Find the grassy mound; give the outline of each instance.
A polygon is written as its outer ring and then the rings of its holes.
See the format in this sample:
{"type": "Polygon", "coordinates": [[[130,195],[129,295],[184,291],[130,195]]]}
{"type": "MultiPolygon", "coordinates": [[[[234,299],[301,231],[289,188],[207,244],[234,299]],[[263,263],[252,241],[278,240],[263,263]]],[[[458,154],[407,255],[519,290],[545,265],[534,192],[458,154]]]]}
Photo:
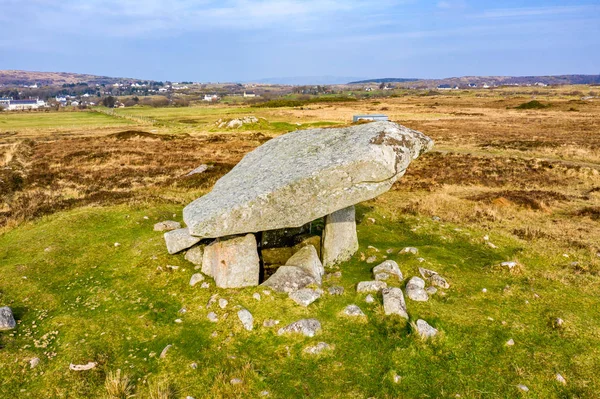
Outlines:
{"type": "Polygon", "coordinates": [[[547,105],[543,104],[536,100],[531,100],[533,101],[526,102],[514,108],[517,109],[545,109],[550,107],[550,105],[547,105]]]}
{"type": "Polygon", "coordinates": [[[161,390],[175,397],[257,397],[266,389],[274,398],[311,397],[445,397],[459,394],[463,397],[517,397],[517,384],[527,385],[535,397],[586,397],[600,388],[597,378],[600,338],[597,334],[600,316],[597,310],[598,287],[585,287],[589,295],[582,295],[580,286],[543,278],[553,269],[553,260],[527,250],[511,236],[491,235],[499,249],[490,248],[481,238],[486,232],[463,229],[415,216],[398,216],[362,206],[358,208],[360,251],[351,261],[341,265],[342,278],[325,281],[323,289],[336,284],[346,288],[343,296],[325,296],[305,309],[280,294],[265,295],[261,287],[236,290],[216,289],[212,281],[209,290],[187,285],[195,268],[180,255],[168,256],[161,235],[151,229],[155,222],[172,218],[179,206],[150,206],[143,208],[120,206],[105,208],[82,208],[57,214],[21,226],[0,236],[0,304],[13,307],[18,323],[17,331],[0,333],[0,397],[58,397],[81,398],[99,397],[121,389],[145,398],[161,390]],[[404,320],[384,315],[380,298],[370,305],[355,290],[356,282],[372,279],[370,269],[386,257],[397,261],[406,278],[417,275],[419,266],[436,270],[449,280],[451,288],[421,304],[406,299],[411,320],[422,318],[441,331],[441,337],[427,343],[419,339],[404,320]],[[277,328],[307,316],[321,321],[324,330],[314,338],[277,336],[277,328]],[[251,310],[255,320],[255,330],[245,331],[236,317],[237,305],[251,310]],[[340,315],[348,304],[358,304],[367,315],[363,322],[340,315]],[[305,355],[302,350],[323,340],[334,349],[317,356],[305,355]],[[497,266],[501,261],[518,259],[522,266],[513,274],[497,266]],[[213,294],[230,300],[226,310],[206,303],[213,294]],[[69,371],[69,363],[82,364],[97,362],[96,369],[82,372],[69,371]],[[422,263],[415,256],[397,254],[405,246],[417,246],[422,263]],[[261,326],[267,318],[282,321],[274,329],[261,326]],[[205,316],[212,310],[219,315],[219,323],[210,323],[205,316]],[[565,387],[553,379],[558,371],[569,380],[565,387]],[[561,330],[551,326],[557,316],[567,321],[561,330]],[[31,370],[28,360],[38,356],[40,364],[31,370]],[[363,259],[376,255],[377,263],[367,264],[363,259]],[[167,345],[172,345],[163,359],[159,355],[167,345]],[[233,378],[242,378],[243,384],[231,385],[233,378]],[[251,297],[256,291],[262,295],[260,302],[251,297]],[[515,339],[514,347],[504,346],[509,339],[515,339]]]}

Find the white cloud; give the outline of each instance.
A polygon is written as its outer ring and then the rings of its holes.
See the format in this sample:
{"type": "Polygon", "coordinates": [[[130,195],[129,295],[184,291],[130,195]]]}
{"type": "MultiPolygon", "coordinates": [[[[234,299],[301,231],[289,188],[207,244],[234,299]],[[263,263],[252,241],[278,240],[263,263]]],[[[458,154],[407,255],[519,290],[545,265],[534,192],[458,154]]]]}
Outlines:
{"type": "Polygon", "coordinates": [[[487,10],[479,14],[474,15],[471,17],[480,18],[504,18],[527,17],[554,15],[561,15],[579,13],[586,13],[592,11],[600,11],[600,7],[596,6],[554,6],[552,7],[535,7],[517,8],[495,9],[487,10]]]}

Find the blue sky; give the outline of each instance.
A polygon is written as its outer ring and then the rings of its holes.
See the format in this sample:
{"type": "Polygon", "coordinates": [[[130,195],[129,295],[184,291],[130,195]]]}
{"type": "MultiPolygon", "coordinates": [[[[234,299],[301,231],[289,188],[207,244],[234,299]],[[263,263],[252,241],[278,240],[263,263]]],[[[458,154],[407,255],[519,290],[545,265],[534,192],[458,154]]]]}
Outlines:
{"type": "Polygon", "coordinates": [[[0,0],[0,69],[20,69],[40,71],[61,71],[162,80],[225,81],[246,81],[263,78],[301,76],[400,77],[436,78],[469,75],[507,75],[600,74],[600,0],[570,1],[507,0],[503,1],[443,0],[430,1],[408,0],[143,0],[0,0]]]}

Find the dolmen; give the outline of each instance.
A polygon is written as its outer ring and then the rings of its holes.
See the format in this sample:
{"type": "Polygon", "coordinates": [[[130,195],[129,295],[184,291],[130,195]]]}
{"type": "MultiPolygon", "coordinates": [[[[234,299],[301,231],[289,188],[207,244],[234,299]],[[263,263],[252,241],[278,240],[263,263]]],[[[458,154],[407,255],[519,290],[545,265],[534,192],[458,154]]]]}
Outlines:
{"type": "Polygon", "coordinates": [[[342,128],[323,128],[295,131],[270,140],[246,155],[231,171],[216,182],[212,191],[187,205],[183,211],[183,219],[187,227],[170,231],[164,235],[168,251],[172,254],[191,248],[194,252],[193,259],[199,259],[198,252],[202,254],[201,272],[214,278],[216,285],[222,288],[235,288],[259,285],[263,268],[274,267],[275,273],[263,283],[279,291],[291,292],[313,283],[320,284],[322,269],[350,259],[358,249],[354,206],[388,191],[397,180],[403,176],[411,162],[433,147],[433,141],[423,134],[395,123],[386,121],[369,123],[342,128]],[[312,234],[311,223],[324,218],[321,237],[312,234]],[[314,248],[295,256],[306,245],[314,248]]]}

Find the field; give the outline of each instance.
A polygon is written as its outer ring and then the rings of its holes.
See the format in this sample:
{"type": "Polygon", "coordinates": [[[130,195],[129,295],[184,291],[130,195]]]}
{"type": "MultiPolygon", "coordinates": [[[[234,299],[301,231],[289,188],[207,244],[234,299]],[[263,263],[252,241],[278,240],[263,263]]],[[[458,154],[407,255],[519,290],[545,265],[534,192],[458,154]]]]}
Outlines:
{"type": "Polygon", "coordinates": [[[19,324],[14,332],[0,332],[0,397],[112,398],[104,385],[119,382],[114,373],[130,377],[131,392],[142,398],[202,398],[259,397],[266,390],[269,397],[376,398],[596,398],[600,389],[600,175],[600,99],[581,100],[596,87],[568,86],[557,88],[515,88],[421,93],[405,91],[393,98],[337,103],[314,103],[300,107],[258,108],[242,104],[164,108],[125,108],[108,115],[103,111],[28,113],[0,113],[0,306],[12,306],[19,324]],[[434,150],[413,163],[406,174],[387,194],[357,206],[360,249],[352,260],[339,266],[343,276],[323,284],[344,286],[344,296],[325,296],[303,309],[282,295],[266,295],[262,288],[230,290],[191,288],[188,283],[194,267],[181,255],[169,256],[153,224],[166,219],[181,220],[181,207],[204,193],[245,154],[273,137],[298,129],[349,124],[356,113],[384,113],[401,124],[422,131],[437,141],[434,150]],[[405,277],[417,276],[420,265],[438,271],[452,286],[423,303],[406,300],[411,320],[424,319],[442,332],[434,341],[422,341],[404,320],[384,316],[380,297],[371,305],[355,289],[357,282],[370,279],[369,255],[381,261],[384,255],[397,261],[405,277]],[[277,328],[304,317],[317,317],[324,330],[314,338],[278,337],[277,328]],[[237,129],[218,128],[218,121],[253,115],[260,122],[237,129]],[[249,309],[255,317],[255,330],[245,332],[236,317],[236,304],[249,309]],[[340,315],[346,304],[358,304],[368,317],[361,322],[340,315]],[[317,356],[303,354],[304,347],[325,341],[334,349],[317,356]],[[99,366],[87,372],[69,371],[69,363],[83,364],[94,360],[99,366]],[[207,304],[214,293],[230,301],[226,309],[207,304]],[[404,246],[418,247],[422,263],[415,256],[397,254],[404,246]],[[191,176],[185,175],[200,164],[211,165],[207,172],[191,176]],[[265,319],[280,319],[278,327],[262,327],[265,319]],[[205,316],[214,310],[221,320],[213,325],[205,316]],[[499,264],[513,260],[519,265],[510,271],[499,264]],[[40,358],[37,368],[30,368],[29,359],[40,358]],[[556,380],[557,372],[567,380],[565,385],[556,380]],[[167,345],[172,345],[163,359],[159,355],[167,345]]]}

